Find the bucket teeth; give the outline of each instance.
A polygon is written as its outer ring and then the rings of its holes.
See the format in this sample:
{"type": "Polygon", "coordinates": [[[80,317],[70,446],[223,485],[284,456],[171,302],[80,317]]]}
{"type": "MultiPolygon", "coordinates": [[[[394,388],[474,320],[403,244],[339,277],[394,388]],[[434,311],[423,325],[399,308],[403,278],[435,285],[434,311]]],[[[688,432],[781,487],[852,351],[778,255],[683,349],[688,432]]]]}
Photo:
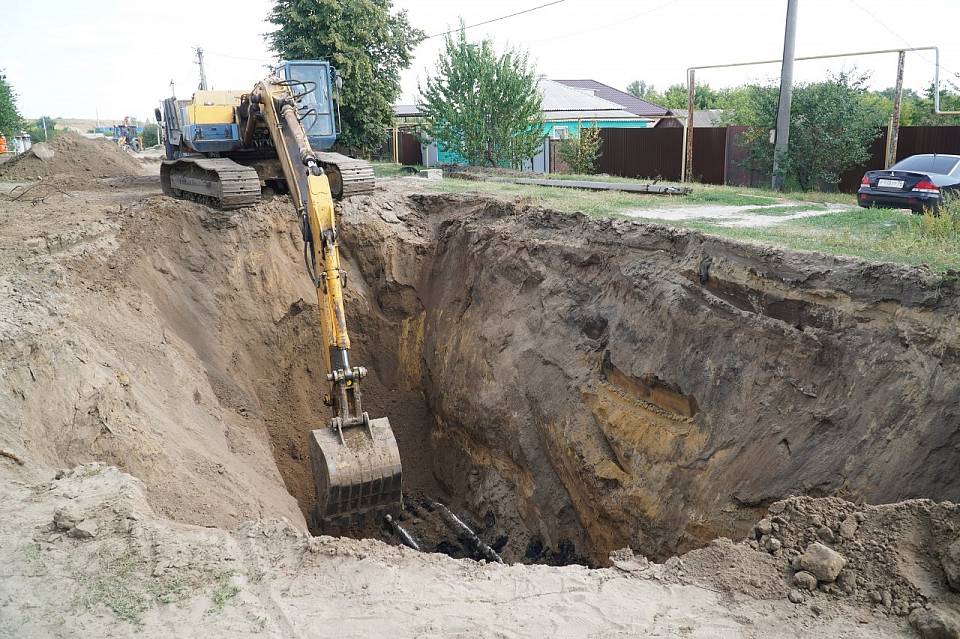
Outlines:
{"type": "Polygon", "coordinates": [[[401,505],[401,463],[397,443],[387,418],[369,420],[370,428],[354,427],[343,430],[344,443],[335,429],[325,428],[311,431],[310,440],[311,460],[317,497],[316,523],[323,530],[366,523],[367,518],[379,518],[386,514],[397,514],[401,505]]]}

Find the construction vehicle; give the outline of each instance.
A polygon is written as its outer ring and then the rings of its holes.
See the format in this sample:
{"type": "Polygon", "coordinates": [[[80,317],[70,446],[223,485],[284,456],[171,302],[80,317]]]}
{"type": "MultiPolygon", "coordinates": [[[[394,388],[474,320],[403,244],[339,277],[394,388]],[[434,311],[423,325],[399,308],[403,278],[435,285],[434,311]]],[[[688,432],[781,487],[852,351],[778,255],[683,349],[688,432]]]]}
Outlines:
{"type": "Polygon", "coordinates": [[[326,61],[285,61],[249,91],[197,91],[191,100],[166,99],[156,114],[161,125],[167,158],[161,164],[161,182],[164,193],[231,209],[258,203],[263,188],[289,194],[300,220],[307,271],[316,287],[324,346],[324,363],[330,388],[323,401],[334,410],[327,426],[311,430],[309,440],[317,503],[312,523],[322,530],[338,529],[399,512],[401,501],[401,467],[399,451],[388,418],[371,419],[361,406],[361,383],[368,369],[352,365],[343,294],[347,276],[341,265],[333,199],[373,190],[373,167],[366,162],[328,151],[337,139],[336,75],[326,61]]]}
{"type": "Polygon", "coordinates": [[[130,151],[139,152],[143,150],[143,142],[142,137],[138,135],[138,129],[137,125],[131,122],[130,118],[125,118],[121,124],[114,125],[112,139],[121,149],[130,151]]]}

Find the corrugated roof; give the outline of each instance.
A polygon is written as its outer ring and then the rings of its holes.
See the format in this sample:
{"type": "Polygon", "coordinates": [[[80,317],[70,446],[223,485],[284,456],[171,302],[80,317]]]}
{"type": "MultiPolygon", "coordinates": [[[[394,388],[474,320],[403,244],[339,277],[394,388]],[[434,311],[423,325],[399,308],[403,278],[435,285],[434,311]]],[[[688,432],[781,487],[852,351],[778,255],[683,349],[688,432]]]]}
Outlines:
{"type": "Polygon", "coordinates": [[[412,104],[395,104],[393,106],[394,116],[399,117],[419,117],[421,114],[418,105],[412,104]]]}
{"type": "Polygon", "coordinates": [[[542,96],[542,108],[544,120],[588,118],[637,119],[637,115],[624,109],[617,103],[598,97],[591,92],[568,86],[552,80],[541,78],[537,83],[542,96]]]}
{"type": "MultiPolygon", "coordinates": [[[[574,87],[541,77],[538,81],[538,88],[542,97],[542,111],[545,120],[573,119],[638,119],[642,116],[625,108],[616,102],[605,99],[594,94],[593,90],[574,87]]],[[[421,115],[417,105],[396,104],[393,108],[395,117],[415,117],[421,115]]]]}
{"type": "Polygon", "coordinates": [[[591,91],[594,96],[614,103],[625,110],[636,115],[648,117],[660,117],[667,114],[668,110],[658,105],[634,96],[629,93],[590,79],[582,79],[580,80],[556,80],[555,82],[574,88],[591,91]]]}
{"type": "MultiPolygon", "coordinates": [[[[720,109],[710,109],[706,110],[695,110],[694,113],[693,123],[694,127],[720,127],[725,126],[723,119],[725,112],[720,109]]],[[[669,111],[665,119],[672,116],[678,120],[680,126],[684,126],[688,113],[686,109],[675,109],[669,111]]]]}

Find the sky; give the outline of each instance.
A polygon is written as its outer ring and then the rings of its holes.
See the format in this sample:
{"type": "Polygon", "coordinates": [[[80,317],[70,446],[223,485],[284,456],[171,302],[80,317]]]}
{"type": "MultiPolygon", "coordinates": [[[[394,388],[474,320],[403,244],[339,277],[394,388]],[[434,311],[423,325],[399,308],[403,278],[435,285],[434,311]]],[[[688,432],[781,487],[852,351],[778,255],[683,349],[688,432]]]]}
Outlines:
{"type": "MultiPolygon", "coordinates": [[[[0,50],[0,64],[18,95],[21,113],[28,117],[104,118],[150,117],[159,100],[170,95],[172,80],[177,97],[188,98],[199,82],[194,47],[203,47],[209,85],[218,89],[247,89],[264,75],[273,57],[263,37],[272,27],[267,21],[271,0],[165,0],[161,3],[130,0],[0,0],[4,37],[0,50]]],[[[491,38],[499,50],[509,46],[528,50],[542,75],[556,79],[591,78],[622,89],[636,78],[660,88],[685,81],[686,67],[781,58],[786,0],[564,0],[557,4],[468,30],[471,39],[491,38]]],[[[953,78],[960,69],[960,40],[955,36],[960,17],[960,0],[799,0],[796,56],[908,47],[940,46],[942,77],[953,78]]],[[[467,26],[540,5],[550,0],[394,0],[394,8],[408,11],[410,21],[431,36],[457,26],[462,16],[467,26]]],[[[876,89],[894,85],[896,53],[818,62],[797,62],[795,69],[796,82],[822,80],[828,72],[854,68],[871,74],[871,85],[876,89]]],[[[443,45],[443,37],[433,37],[418,45],[412,67],[403,73],[403,103],[415,102],[418,83],[428,76],[443,45]]],[[[778,78],[777,64],[728,70],[703,70],[696,78],[716,88],[778,78]]],[[[922,90],[933,78],[933,52],[907,54],[905,86],[922,90]]]]}

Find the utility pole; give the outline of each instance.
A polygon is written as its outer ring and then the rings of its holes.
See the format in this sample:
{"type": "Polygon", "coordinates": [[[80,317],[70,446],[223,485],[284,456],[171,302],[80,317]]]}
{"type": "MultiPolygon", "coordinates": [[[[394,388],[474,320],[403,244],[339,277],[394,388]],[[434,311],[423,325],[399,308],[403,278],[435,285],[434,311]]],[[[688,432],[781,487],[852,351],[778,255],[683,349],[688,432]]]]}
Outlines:
{"type": "Polygon", "coordinates": [[[171,97],[176,97],[174,80],[172,78],[169,83],[171,97]]]}
{"type": "Polygon", "coordinates": [[[684,182],[689,182],[693,181],[693,147],[695,96],[695,71],[691,68],[688,72],[688,101],[687,118],[684,130],[685,136],[685,146],[683,159],[681,181],[684,182]]]}
{"type": "Polygon", "coordinates": [[[46,116],[42,116],[41,119],[42,126],[43,130],[44,141],[47,141],[48,137],[46,121],[46,116]]]}
{"type": "Polygon", "coordinates": [[[195,50],[200,71],[200,79],[199,90],[207,90],[208,88],[205,72],[203,53],[203,49],[200,47],[196,47],[195,50]]]}
{"type": "Polygon", "coordinates": [[[900,123],[903,87],[903,80],[905,60],[905,51],[900,51],[898,58],[897,76],[896,81],[892,115],[888,133],[887,155],[885,164],[885,168],[889,169],[896,161],[897,147],[900,123]]]}
{"type": "Polygon", "coordinates": [[[776,191],[783,190],[783,164],[789,145],[789,131],[791,110],[797,12],[798,0],[787,0],[787,7],[781,75],[781,79],[773,164],[772,188],[776,191]]]}

